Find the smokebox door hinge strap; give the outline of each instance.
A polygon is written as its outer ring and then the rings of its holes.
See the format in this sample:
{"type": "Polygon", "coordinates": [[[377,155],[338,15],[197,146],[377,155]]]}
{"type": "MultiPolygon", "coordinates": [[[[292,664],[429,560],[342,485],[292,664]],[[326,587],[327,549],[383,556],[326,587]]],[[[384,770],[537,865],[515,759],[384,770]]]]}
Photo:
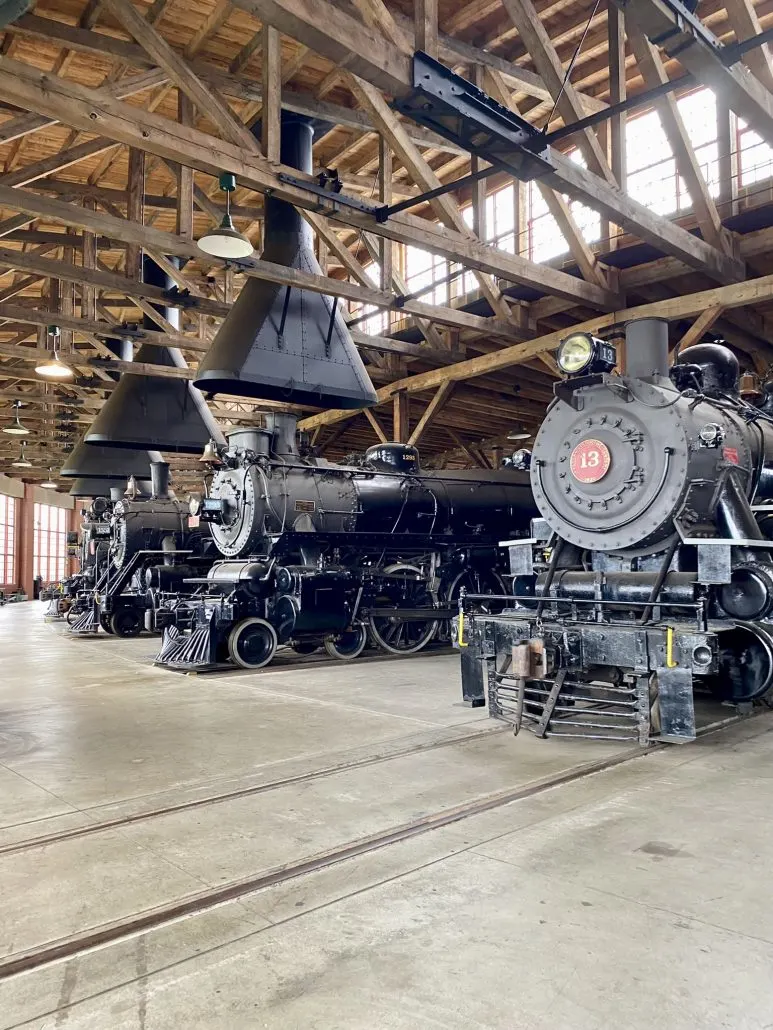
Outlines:
{"type": "Polygon", "coordinates": [[[288,284],[286,288],[282,312],[278,331],[277,342],[280,348],[284,348],[284,331],[289,307],[289,303],[292,287],[288,284]]]}
{"type": "Polygon", "coordinates": [[[329,358],[333,332],[336,318],[338,301],[337,295],[333,300],[327,334],[325,341],[325,356],[329,358]]]}

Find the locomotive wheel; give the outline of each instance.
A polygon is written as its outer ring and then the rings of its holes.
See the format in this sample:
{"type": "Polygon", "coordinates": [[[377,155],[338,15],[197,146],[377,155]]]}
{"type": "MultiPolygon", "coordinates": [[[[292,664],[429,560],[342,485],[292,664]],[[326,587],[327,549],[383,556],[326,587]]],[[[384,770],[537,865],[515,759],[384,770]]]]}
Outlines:
{"type": "Polygon", "coordinates": [[[714,683],[714,694],[723,700],[735,703],[749,702],[761,699],[771,688],[773,681],[773,636],[763,624],[738,621],[734,628],[720,633],[719,673],[714,683]]]}
{"type": "MultiPolygon", "coordinates": [[[[493,570],[481,570],[473,568],[467,568],[458,574],[450,583],[445,593],[445,599],[448,604],[457,603],[462,587],[470,594],[508,594],[508,590],[499,574],[493,570]]],[[[490,603],[480,601],[474,603],[474,608],[479,611],[484,611],[488,613],[497,614],[503,610],[507,602],[503,601],[494,601],[490,603]]]]}
{"type": "Polygon", "coordinates": [[[228,638],[228,650],[231,660],[237,665],[246,669],[259,669],[269,664],[273,658],[278,644],[277,635],[272,625],[259,617],[249,617],[237,623],[230,632],[228,638]]]}
{"type": "Polygon", "coordinates": [[[111,632],[117,636],[126,638],[138,636],[142,628],[142,622],[140,616],[133,608],[120,608],[110,616],[109,623],[111,632]]]}
{"type": "MultiPolygon", "coordinates": [[[[369,616],[370,631],[376,644],[388,653],[399,655],[413,654],[423,649],[436,635],[439,624],[438,619],[416,620],[403,620],[396,616],[369,616]]],[[[420,569],[412,565],[400,563],[384,569],[386,575],[401,576],[392,589],[385,583],[375,602],[375,607],[398,606],[417,608],[432,605],[433,599],[425,581],[421,578],[412,581],[404,579],[402,574],[411,573],[421,577],[420,569]]]]}
{"type": "Polygon", "coordinates": [[[111,628],[110,619],[104,615],[100,615],[99,619],[101,628],[108,634],[113,635],[113,629],[111,628]]]}
{"type": "Polygon", "coordinates": [[[67,624],[72,625],[77,619],[81,613],[78,611],[76,611],[74,606],[71,606],[66,612],[64,617],[67,624]]]}
{"type": "Polygon", "coordinates": [[[330,657],[342,660],[351,660],[358,657],[363,651],[367,643],[367,631],[363,623],[357,623],[340,634],[327,637],[324,642],[324,649],[330,657]]]}

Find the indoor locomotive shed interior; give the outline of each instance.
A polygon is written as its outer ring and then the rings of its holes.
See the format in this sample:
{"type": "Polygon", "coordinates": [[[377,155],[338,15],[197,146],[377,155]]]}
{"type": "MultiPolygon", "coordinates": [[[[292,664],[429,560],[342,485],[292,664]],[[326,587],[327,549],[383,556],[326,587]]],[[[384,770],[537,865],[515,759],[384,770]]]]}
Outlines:
{"type": "MultiPolygon", "coordinates": [[[[465,702],[459,678],[467,639],[457,619],[460,591],[511,591],[502,572],[440,575],[435,618],[420,618],[427,599],[416,558],[374,543],[414,518],[449,566],[481,526],[459,513],[461,496],[499,510],[485,488],[500,489],[524,540],[532,523],[512,452],[531,449],[562,375],[555,351],[575,331],[619,342],[624,323],[666,319],[671,360],[698,343],[721,343],[737,357],[745,396],[762,397],[773,367],[773,3],[763,0],[284,0],[0,0],[0,680],[0,1029],[380,1028],[751,1028],[773,1026],[773,912],[758,879],[773,855],[764,788],[772,770],[769,708],[696,698],[694,743],[676,746],[639,731],[603,739],[542,739],[465,702]],[[188,527],[221,526],[217,567],[250,597],[276,572],[257,542],[286,532],[289,496],[297,533],[316,529],[317,512],[340,517],[330,545],[340,555],[373,477],[395,505],[371,533],[367,561],[389,575],[371,598],[370,629],[301,623],[302,606],[280,608],[269,638],[216,634],[210,608],[179,626],[179,599],[216,579],[188,527]],[[109,541],[109,562],[132,573],[131,551],[160,556],[142,572],[142,611],[104,605],[113,579],[99,580],[101,541],[109,541]],[[313,501],[292,493],[288,478],[303,460],[335,465],[313,501]],[[446,501],[413,512],[404,478],[422,472],[444,486],[446,501]],[[156,538],[125,527],[150,504],[167,519],[156,538]],[[230,505],[254,512],[265,502],[261,528],[226,518],[230,505]],[[300,636],[276,639],[289,618],[300,636]],[[409,613],[396,629],[389,605],[409,613]]],[[[298,597],[361,597],[365,589],[304,543],[283,573],[298,597]]]]}

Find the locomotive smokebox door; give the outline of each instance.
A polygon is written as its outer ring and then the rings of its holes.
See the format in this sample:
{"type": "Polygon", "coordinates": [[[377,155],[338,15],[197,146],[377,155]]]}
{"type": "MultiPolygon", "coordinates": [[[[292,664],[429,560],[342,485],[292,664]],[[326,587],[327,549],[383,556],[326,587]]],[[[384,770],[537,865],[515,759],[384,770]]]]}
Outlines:
{"type": "Polygon", "coordinates": [[[547,523],[564,539],[584,549],[609,552],[627,548],[657,549],[672,531],[673,514],[686,488],[689,448],[684,426],[662,390],[644,381],[637,381],[635,395],[613,383],[576,388],[582,402],[579,409],[560,400],[553,403],[537,435],[532,455],[531,478],[535,499],[547,523]]]}

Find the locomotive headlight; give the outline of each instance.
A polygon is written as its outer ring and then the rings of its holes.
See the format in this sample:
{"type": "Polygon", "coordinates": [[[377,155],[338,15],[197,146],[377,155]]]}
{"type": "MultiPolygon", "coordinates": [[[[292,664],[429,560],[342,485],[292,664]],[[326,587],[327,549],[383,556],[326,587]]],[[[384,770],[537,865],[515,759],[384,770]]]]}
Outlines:
{"type": "Polygon", "coordinates": [[[557,351],[556,360],[561,371],[569,375],[575,375],[582,372],[589,372],[610,371],[616,365],[616,354],[613,346],[589,333],[583,332],[575,332],[566,337],[561,343],[557,351]]]}

